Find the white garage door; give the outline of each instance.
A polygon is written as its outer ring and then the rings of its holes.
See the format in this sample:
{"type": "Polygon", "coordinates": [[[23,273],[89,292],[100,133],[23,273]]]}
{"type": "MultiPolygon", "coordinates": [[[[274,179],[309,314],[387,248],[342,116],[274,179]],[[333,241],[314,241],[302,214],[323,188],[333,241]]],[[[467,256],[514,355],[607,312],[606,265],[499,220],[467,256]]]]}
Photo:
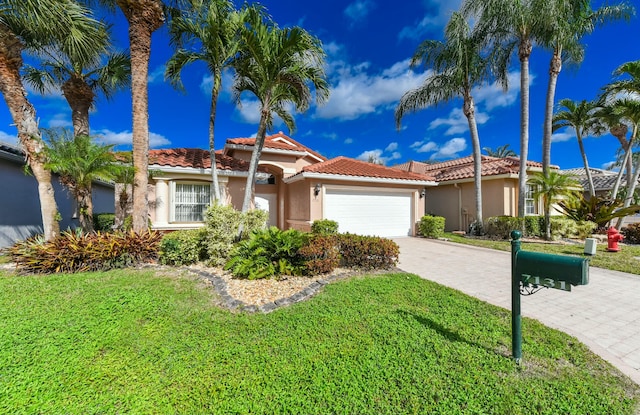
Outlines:
{"type": "Polygon", "coordinates": [[[324,217],[338,222],[340,232],[346,232],[364,235],[373,235],[387,237],[406,236],[411,234],[412,222],[412,196],[409,192],[404,193],[375,190],[370,189],[364,190],[342,189],[326,189],[324,200],[324,217]]]}

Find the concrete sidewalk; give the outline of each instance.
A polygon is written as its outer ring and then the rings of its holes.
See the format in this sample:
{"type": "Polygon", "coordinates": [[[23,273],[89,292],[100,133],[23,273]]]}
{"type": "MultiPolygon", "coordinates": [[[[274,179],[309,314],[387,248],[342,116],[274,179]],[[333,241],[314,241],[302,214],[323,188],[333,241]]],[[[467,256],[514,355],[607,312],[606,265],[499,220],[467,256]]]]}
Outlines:
{"type": "MultiPolygon", "coordinates": [[[[548,326],[561,330],[577,338],[640,385],[640,276],[590,267],[588,285],[575,287],[569,292],[553,289],[544,289],[534,295],[522,297],[522,316],[536,319],[548,326]]],[[[511,310],[511,284],[510,253],[435,240],[408,237],[394,239],[400,247],[399,268],[424,278],[461,291],[484,301],[511,310]]],[[[526,250],[526,242],[521,247],[526,250]]],[[[526,349],[523,354],[526,360],[526,349]]]]}

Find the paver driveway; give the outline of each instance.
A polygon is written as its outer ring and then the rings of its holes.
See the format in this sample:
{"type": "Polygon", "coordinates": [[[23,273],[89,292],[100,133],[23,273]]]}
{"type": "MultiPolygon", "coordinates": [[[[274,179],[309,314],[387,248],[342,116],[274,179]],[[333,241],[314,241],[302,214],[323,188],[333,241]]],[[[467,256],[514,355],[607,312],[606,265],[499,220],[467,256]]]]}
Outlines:
{"type": "MultiPolygon", "coordinates": [[[[544,289],[534,295],[522,297],[522,315],[536,319],[548,326],[561,330],[577,338],[640,385],[640,276],[597,268],[589,267],[589,285],[576,287],[570,292],[552,289],[544,289]]],[[[399,268],[424,278],[461,291],[482,300],[507,309],[511,308],[511,286],[510,253],[436,240],[406,237],[394,239],[400,247],[399,268]]],[[[526,243],[522,243],[522,249],[526,249],[526,243]]],[[[522,356],[526,360],[526,348],[522,356]]]]}

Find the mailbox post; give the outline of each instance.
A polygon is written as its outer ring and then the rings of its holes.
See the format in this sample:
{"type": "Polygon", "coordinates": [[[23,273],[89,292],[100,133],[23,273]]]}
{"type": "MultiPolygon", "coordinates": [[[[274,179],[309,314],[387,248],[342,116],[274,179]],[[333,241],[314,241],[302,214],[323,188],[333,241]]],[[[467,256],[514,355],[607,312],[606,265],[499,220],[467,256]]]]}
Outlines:
{"type": "Polygon", "coordinates": [[[584,285],[588,284],[589,259],[577,257],[534,252],[521,250],[521,243],[520,239],[522,235],[520,231],[515,230],[511,232],[512,258],[512,347],[513,357],[518,365],[521,361],[522,355],[521,310],[521,294],[529,295],[544,287],[558,289],[571,292],[571,286],[584,285]],[[530,287],[535,290],[526,291],[530,287]]]}

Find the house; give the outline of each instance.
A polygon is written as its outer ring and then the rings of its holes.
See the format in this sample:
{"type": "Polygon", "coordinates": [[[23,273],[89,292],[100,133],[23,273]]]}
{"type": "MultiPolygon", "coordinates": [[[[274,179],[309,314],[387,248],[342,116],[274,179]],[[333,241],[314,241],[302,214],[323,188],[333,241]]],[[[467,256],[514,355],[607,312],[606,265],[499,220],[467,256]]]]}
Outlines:
{"type": "MultiPolygon", "coordinates": [[[[0,248],[11,246],[14,242],[43,232],[41,211],[39,201],[38,184],[34,176],[25,173],[25,153],[19,148],[10,144],[0,142],[0,194],[2,198],[0,205],[0,248]]],[[[65,187],[61,185],[57,176],[53,174],[52,181],[56,201],[60,215],[60,229],[75,228],[78,224],[76,205],[75,201],[65,187]]],[[[114,185],[102,182],[95,182],[92,193],[94,208],[95,213],[114,213],[114,185]]]]}
{"type": "MultiPolygon", "coordinates": [[[[445,230],[468,230],[470,225],[476,220],[475,201],[474,168],[472,156],[432,164],[412,161],[396,166],[399,169],[419,174],[438,183],[437,187],[429,187],[426,191],[425,203],[426,213],[445,217],[445,230]]],[[[483,155],[481,163],[483,211],[484,218],[503,215],[512,216],[517,216],[520,159],[516,157],[499,158],[483,155]]],[[[527,186],[527,190],[525,210],[527,215],[537,215],[543,213],[542,205],[533,198],[533,189],[527,186]]],[[[542,164],[534,161],[527,161],[527,174],[538,171],[542,171],[542,164]]]]}
{"type": "MultiPolygon", "coordinates": [[[[343,157],[328,160],[323,156],[280,132],[266,137],[260,159],[255,190],[255,206],[269,212],[269,224],[284,229],[310,230],[312,222],[319,219],[331,219],[337,221],[341,232],[383,236],[405,236],[415,234],[415,225],[424,213],[424,189],[436,183],[422,175],[343,157]]],[[[149,165],[152,176],[149,186],[152,228],[160,230],[186,229],[202,226],[204,212],[212,199],[211,178],[211,163],[209,151],[200,149],[150,150],[149,165]]],[[[251,155],[255,142],[253,138],[227,139],[224,149],[217,151],[215,156],[222,198],[237,209],[241,209],[251,155]]]]}

